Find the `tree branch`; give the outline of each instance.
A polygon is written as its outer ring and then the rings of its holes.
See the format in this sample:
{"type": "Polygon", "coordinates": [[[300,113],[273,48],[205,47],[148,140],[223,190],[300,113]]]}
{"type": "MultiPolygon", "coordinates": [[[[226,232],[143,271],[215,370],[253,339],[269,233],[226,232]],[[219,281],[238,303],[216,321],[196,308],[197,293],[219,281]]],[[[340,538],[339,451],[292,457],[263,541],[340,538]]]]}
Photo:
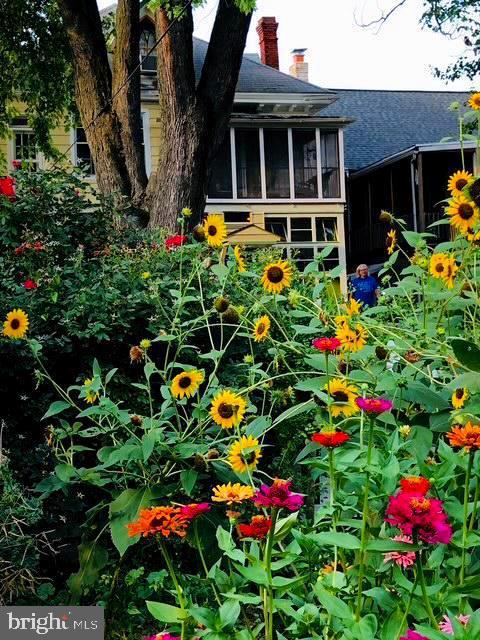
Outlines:
{"type": "Polygon", "coordinates": [[[382,27],[397,10],[401,8],[409,0],[397,0],[396,4],[392,8],[386,12],[382,11],[379,17],[366,23],[358,22],[356,15],[354,17],[356,24],[364,28],[368,28],[374,26],[378,26],[376,33],[378,33],[382,27]]]}

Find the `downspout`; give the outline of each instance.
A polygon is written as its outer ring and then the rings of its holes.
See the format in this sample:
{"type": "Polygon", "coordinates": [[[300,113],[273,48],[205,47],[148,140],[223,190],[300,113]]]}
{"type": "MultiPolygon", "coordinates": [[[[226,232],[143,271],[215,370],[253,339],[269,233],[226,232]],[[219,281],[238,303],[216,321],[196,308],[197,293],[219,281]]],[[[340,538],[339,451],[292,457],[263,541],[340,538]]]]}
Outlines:
{"type": "Polygon", "coordinates": [[[417,215],[416,192],[416,179],[415,181],[416,166],[417,152],[415,151],[412,156],[411,161],[410,167],[411,177],[411,187],[413,215],[413,228],[416,233],[418,229],[417,215]]]}

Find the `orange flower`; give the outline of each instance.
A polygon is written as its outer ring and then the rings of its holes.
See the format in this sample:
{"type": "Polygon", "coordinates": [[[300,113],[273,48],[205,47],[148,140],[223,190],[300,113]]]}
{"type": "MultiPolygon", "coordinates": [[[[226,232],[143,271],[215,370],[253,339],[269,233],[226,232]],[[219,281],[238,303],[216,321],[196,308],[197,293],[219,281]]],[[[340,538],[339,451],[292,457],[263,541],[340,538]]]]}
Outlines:
{"type": "Polygon", "coordinates": [[[469,422],[463,427],[458,425],[451,428],[453,429],[447,434],[451,447],[456,447],[463,448],[467,451],[480,449],[480,425],[475,425],[469,422]]]}
{"type": "Polygon", "coordinates": [[[127,525],[129,538],[138,535],[146,536],[160,534],[165,537],[169,537],[173,533],[183,538],[186,534],[188,525],[188,519],[182,513],[181,508],[173,507],[154,507],[147,509],[142,509],[137,520],[127,525]]]}

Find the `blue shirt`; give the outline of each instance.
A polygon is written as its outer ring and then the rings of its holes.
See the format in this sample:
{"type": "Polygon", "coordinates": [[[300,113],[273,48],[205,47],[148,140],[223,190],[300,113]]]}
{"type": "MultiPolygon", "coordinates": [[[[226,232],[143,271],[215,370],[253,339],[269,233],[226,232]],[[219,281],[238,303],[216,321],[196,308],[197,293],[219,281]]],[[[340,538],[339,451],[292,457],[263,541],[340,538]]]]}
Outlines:
{"type": "Polygon", "coordinates": [[[362,302],[364,306],[375,306],[377,300],[375,292],[378,288],[378,284],[376,280],[373,276],[367,276],[366,278],[356,277],[352,279],[351,283],[353,291],[353,298],[359,302],[362,302]]]}

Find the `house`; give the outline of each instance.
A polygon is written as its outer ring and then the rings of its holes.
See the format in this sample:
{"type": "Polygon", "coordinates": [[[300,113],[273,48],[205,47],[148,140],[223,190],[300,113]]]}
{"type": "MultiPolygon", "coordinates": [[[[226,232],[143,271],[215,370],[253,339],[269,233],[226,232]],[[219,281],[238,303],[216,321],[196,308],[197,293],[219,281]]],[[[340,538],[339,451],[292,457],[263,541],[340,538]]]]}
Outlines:
{"type": "MultiPolygon", "coordinates": [[[[446,186],[449,176],[462,167],[462,157],[459,139],[458,113],[448,107],[456,101],[463,106],[471,94],[445,91],[401,91],[333,89],[339,99],[323,111],[330,116],[346,112],[356,121],[345,131],[345,165],[347,173],[348,221],[347,247],[349,262],[352,266],[359,262],[382,262],[385,257],[385,238],[388,228],[378,219],[381,209],[393,212],[397,217],[404,219],[409,229],[434,233],[438,242],[450,239],[450,226],[428,227],[443,217],[443,201],[448,195],[446,186]],[[449,142],[440,142],[447,137],[449,142]]],[[[475,142],[464,142],[465,168],[471,172],[477,164],[475,142]]]]}
{"type": "MultiPolygon", "coordinates": [[[[330,269],[339,264],[346,268],[346,251],[344,221],[346,194],[343,147],[343,130],[352,121],[343,115],[325,115],[325,109],[336,100],[335,92],[307,83],[308,66],[304,58],[304,50],[295,50],[290,75],[279,71],[277,36],[278,25],[274,17],[264,17],[257,25],[261,55],[245,54],[241,68],[229,130],[214,164],[205,212],[223,214],[229,233],[229,242],[243,244],[276,243],[283,248],[285,257],[294,259],[301,270],[326,246],[334,246],[325,263],[330,269]]],[[[154,25],[147,9],[142,9],[141,19],[142,85],[142,111],[143,137],[147,171],[151,172],[159,157],[159,111],[155,52],[145,59],[145,55],[155,42],[154,25]]],[[[26,118],[20,116],[12,120],[12,138],[0,144],[9,161],[26,160],[34,166],[42,167],[46,163],[36,151],[33,133],[28,128],[26,118]]],[[[60,128],[53,131],[53,141],[61,152],[69,151],[71,163],[85,167],[91,180],[95,180],[94,169],[84,131],[81,127],[72,127],[69,133],[60,128]]],[[[194,39],[194,59],[198,76],[209,45],[205,41],[194,39]]],[[[101,13],[105,15],[116,11],[113,4],[101,13]]],[[[341,283],[344,288],[347,280],[343,274],[341,283]]]]}

